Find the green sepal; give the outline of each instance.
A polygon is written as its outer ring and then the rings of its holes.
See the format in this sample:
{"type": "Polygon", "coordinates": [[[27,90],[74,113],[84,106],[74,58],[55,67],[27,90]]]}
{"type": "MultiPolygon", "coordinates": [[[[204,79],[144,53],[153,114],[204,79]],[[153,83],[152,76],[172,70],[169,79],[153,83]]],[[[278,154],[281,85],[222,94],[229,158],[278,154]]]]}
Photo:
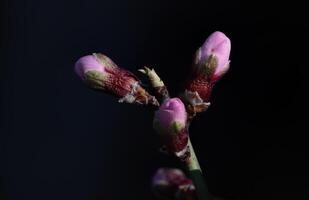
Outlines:
{"type": "Polygon", "coordinates": [[[103,89],[104,87],[104,81],[106,80],[106,76],[104,76],[101,72],[95,71],[91,70],[93,71],[89,71],[84,74],[84,79],[87,84],[88,85],[93,88],[96,89],[103,89]]]}
{"type": "Polygon", "coordinates": [[[99,53],[93,53],[93,54],[98,62],[102,64],[104,67],[117,68],[118,66],[109,58],[103,54],[99,53]]]}
{"type": "Polygon", "coordinates": [[[209,76],[213,74],[218,65],[218,61],[216,56],[214,55],[210,55],[206,61],[203,65],[202,67],[204,75],[207,76],[209,76]]]}
{"type": "Polygon", "coordinates": [[[176,121],[172,123],[170,127],[170,129],[171,129],[173,133],[177,134],[181,132],[184,128],[185,126],[183,124],[176,121]]]}
{"type": "Polygon", "coordinates": [[[156,131],[157,132],[160,134],[164,135],[165,134],[174,135],[172,134],[177,134],[182,132],[185,126],[182,124],[178,122],[174,122],[170,125],[168,129],[162,127],[159,120],[154,120],[153,123],[153,127],[156,131]]]}

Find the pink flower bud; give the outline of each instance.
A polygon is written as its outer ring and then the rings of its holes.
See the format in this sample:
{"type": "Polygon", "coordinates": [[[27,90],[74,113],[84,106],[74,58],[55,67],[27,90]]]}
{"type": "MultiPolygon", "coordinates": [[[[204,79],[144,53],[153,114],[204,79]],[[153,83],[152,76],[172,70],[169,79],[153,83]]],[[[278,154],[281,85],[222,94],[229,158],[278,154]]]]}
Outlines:
{"type": "Polygon", "coordinates": [[[166,168],[162,168],[158,169],[154,176],[152,180],[152,187],[155,193],[159,198],[166,199],[187,200],[192,200],[196,199],[196,197],[195,188],[191,179],[188,179],[182,171],[178,169],[166,168]]]}
{"type": "MultiPolygon", "coordinates": [[[[220,79],[229,69],[229,58],[231,47],[231,43],[228,37],[222,32],[216,31],[209,36],[202,46],[197,50],[194,61],[193,66],[192,73],[190,78],[186,85],[186,89],[192,97],[196,91],[198,95],[197,99],[201,98],[204,102],[208,102],[214,83],[220,79]]],[[[191,99],[187,101],[192,101],[191,99]]]]}
{"type": "Polygon", "coordinates": [[[149,104],[158,105],[157,100],[141,87],[139,79],[135,75],[128,71],[117,66],[111,59],[104,55],[99,53],[95,53],[93,54],[82,57],[76,62],[75,67],[75,71],[80,78],[90,87],[94,89],[102,91],[116,96],[121,98],[118,102],[136,103],[141,104],[149,104]]]}
{"type": "Polygon", "coordinates": [[[210,71],[211,74],[209,74],[211,81],[215,81],[219,79],[229,68],[229,58],[231,47],[231,43],[228,37],[223,33],[222,32],[216,31],[209,36],[202,46],[198,51],[196,60],[198,65],[205,68],[210,67],[210,69],[206,69],[206,71],[210,71]],[[210,62],[214,62],[213,64],[210,62]]]}
{"type": "Polygon", "coordinates": [[[187,115],[185,107],[182,101],[178,98],[172,98],[167,100],[160,106],[158,111],[155,112],[154,120],[153,122],[154,128],[162,137],[164,143],[170,152],[176,153],[176,155],[184,153],[187,146],[188,140],[188,135],[186,127],[187,119],[187,115]]]}
{"type": "Polygon", "coordinates": [[[168,134],[171,133],[175,133],[176,134],[184,128],[186,124],[187,116],[184,104],[182,102],[179,98],[172,98],[167,100],[160,106],[158,111],[156,111],[155,116],[155,125],[158,125],[160,129],[160,132],[164,132],[168,134]]]}

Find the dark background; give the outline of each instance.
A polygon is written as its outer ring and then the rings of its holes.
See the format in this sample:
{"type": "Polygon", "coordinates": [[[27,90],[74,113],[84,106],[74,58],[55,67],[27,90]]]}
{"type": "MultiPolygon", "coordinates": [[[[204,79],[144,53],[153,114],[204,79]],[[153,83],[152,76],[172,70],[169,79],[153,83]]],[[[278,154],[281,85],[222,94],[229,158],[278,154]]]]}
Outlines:
{"type": "Polygon", "coordinates": [[[0,156],[0,200],[35,200],[154,199],[150,189],[150,178],[158,167],[178,165],[169,158],[159,153],[157,137],[151,129],[153,110],[132,105],[118,104],[115,98],[92,91],[85,87],[73,72],[74,62],[81,56],[94,52],[104,52],[118,64],[135,72],[144,65],[155,67],[174,95],[178,93],[189,69],[193,54],[211,32],[218,30],[225,32],[232,42],[231,71],[216,85],[211,99],[212,105],[209,110],[194,121],[191,128],[191,136],[211,192],[227,199],[308,199],[308,171],[307,138],[308,114],[306,110],[308,102],[306,95],[308,91],[308,44],[309,27],[306,21],[307,7],[294,1],[272,5],[268,2],[214,1],[175,1],[157,0],[149,1],[135,0],[131,1],[75,0],[7,0],[0,2],[1,35],[0,89],[1,93],[0,156]]]}

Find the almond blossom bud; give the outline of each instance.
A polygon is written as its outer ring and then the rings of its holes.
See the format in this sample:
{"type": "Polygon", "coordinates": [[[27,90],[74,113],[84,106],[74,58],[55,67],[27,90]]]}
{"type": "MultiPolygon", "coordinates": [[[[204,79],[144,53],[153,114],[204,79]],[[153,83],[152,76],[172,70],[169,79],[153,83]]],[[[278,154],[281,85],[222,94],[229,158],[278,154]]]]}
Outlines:
{"type": "Polygon", "coordinates": [[[204,72],[206,76],[209,76],[210,81],[213,82],[217,80],[222,77],[222,76],[229,68],[229,58],[231,47],[231,43],[229,39],[224,33],[217,31],[216,31],[209,36],[203,45],[199,49],[196,55],[195,62],[195,63],[202,73],[204,72]]]}
{"type": "Polygon", "coordinates": [[[188,135],[186,124],[187,122],[187,115],[185,107],[182,101],[178,98],[171,98],[163,102],[163,103],[155,113],[153,124],[154,128],[160,135],[169,152],[173,153],[177,156],[182,157],[187,153],[188,135]]]}
{"type": "Polygon", "coordinates": [[[202,111],[208,107],[202,104],[208,102],[212,89],[216,81],[217,81],[228,71],[230,62],[229,58],[231,47],[231,43],[229,38],[222,32],[216,31],[210,35],[201,47],[197,51],[195,55],[192,69],[192,73],[186,85],[186,91],[184,95],[184,101],[188,101],[192,106],[200,106],[200,110],[202,111]]]}
{"type": "Polygon", "coordinates": [[[140,86],[140,82],[138,78],[132,73],[128,71],[117,66],[111,59],[104,55],[99,53],[93,53],[95,54],[85,56],[80,58],[75,64],[75,71],[80,78],[90,87],[94,89],[102,91],[116,96],[121,98],[118,102],[136,103],[141,104],[146,104],[159,105],[156,99],[148,93],[145,89],[140,86]]]}
{"type": "Polygon", "coordinates": [[[195,188],[191,179],[187,178],[184,173],[180,170],[179,169],[165,168],[162,168],[158,169],[154,176],[152,180],[152,187],[155,193],[158,197],[163,199],[188,200],[195,200],[196,198],[195,188]]]}

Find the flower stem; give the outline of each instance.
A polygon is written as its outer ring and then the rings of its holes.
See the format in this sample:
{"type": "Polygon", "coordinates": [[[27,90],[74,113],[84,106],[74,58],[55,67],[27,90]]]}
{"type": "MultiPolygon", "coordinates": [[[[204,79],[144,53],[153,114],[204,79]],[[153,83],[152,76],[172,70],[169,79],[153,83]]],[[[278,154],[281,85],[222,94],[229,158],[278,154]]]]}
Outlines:
{"type": "Polygon", "coordinates": [[[193,148],[190,138],[188,143],[190,151],[190,157],[187,159],[186,164],[190,176],[195,185],[197,194],[198,200],[211,200],[211,197],[208,191],[208,189],[203,177],[202,171],[200,167],[199,163],[193,148]]]}

